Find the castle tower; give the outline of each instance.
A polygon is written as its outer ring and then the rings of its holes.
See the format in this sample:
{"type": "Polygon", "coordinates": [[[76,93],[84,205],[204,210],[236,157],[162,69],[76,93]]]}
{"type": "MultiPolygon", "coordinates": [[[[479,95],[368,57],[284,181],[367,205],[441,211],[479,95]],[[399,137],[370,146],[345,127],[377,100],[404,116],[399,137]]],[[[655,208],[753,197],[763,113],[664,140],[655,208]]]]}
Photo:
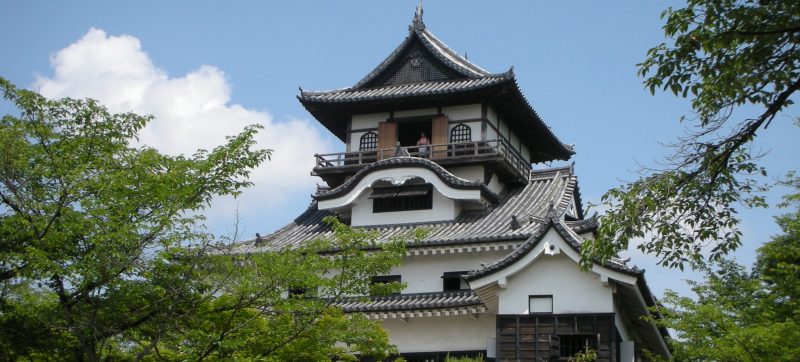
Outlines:
{"type": "Polygon", "coordinates": [[[318,189],[308,210],[275,233],[237,246],[241,253],[300,245],[314,238],[331,234],[321,219],[334,214],[351,225],[378,231],[381,241],[421,225],[430,231],[422,242],[409,245],[404,264],[393,269],[391,275],[375,276],[374,282],[402,280],[408,286],[399,294],[341,301],[340,306],[347,312],[358,312],[380,321],[407,361],[440,361],[446,356],[481,355],[491,360],[512,361],[564,360],[587,347],[597,350],[599,361],[637,361],[643,359],[643,348],[667,358],[671,355],[664,341],[667,332],[641,319],[655,303],[642,271],[619,259],[594,264],[588,273],[578,270],[580,245],[599,227],[594,217],[585,218],[574,167],[542,168],[531,165],[570,158],[575,152],[556,137],[523,96],[512,70],[492,74],[453,51],[427,29],[419,6],[404,41],[380,64],[352,87],[329,91],[300,91],[299,101],[323,125],[345,143],[345,153],[318,154],[312,172],[327,184],[318,189]]]}

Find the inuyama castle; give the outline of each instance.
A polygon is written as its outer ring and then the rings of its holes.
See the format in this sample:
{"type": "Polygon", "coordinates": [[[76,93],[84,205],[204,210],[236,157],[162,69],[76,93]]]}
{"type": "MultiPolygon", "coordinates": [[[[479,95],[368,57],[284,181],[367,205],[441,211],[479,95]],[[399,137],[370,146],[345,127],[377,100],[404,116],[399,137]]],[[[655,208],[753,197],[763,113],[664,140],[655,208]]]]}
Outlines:
{"type": "Polygon", "coordinates": [[[665,341],[667,331],[643,319],[656,302],[645,279],[644,271],[619,258],[593,264],[586,273],[579,268],[579,251],[584,240],[591,239],[598,226],[596,217],[584,215],[578,179],[572,166],[544,167],[554,161],[568,161],[575,151],[556,136],[523,95],[512,69],[494,74],[460,56],[428,30],[418,6],[404,41],[379,65],[351,87],[328,91],[300,91],[298,98],[311,115],[345,144],[345,153],[318,154],[312,173],[325,183],[316,190],[309,208],[286,226],[273,233],[238,245],[239,250],[248,252],[299,245],[311,239],[331,235],[331,229],[321,220],[333,214],[351,226],[378,231],[382,241],[423,226],[429,231],[422,241],[409,246],[402,265],[393,268],[391,274],[374,276],[373,282],[401,281],[408,284],[399,294],[343,300],[340,305],[346,312],[361,312],[381,323],[406,361],[441,361],[447,356],[478,356],[497,361],[566,361],[587,346],[597,352],[598,361],[646,361],[645,350],[669,359],[670,352],[665,341]]]}

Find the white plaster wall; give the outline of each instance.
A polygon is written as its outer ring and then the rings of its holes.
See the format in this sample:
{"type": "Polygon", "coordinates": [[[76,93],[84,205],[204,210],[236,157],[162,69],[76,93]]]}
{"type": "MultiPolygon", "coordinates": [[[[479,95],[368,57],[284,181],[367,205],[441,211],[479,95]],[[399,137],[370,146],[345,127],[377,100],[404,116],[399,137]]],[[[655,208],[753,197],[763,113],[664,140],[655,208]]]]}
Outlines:
{"type": "Polygon", "coordinates": [[[440,193],[436,188],[433,188],[432,210],[420,210],[391,212],[373,213],[373,200],[368,198],[371,192],[362,192],[353,203],[351,218],[351,226],[358,226],[392,224],[401,224],[436,221],[453,220],[457,215],[460,209],[453,200],[448,198],[440,193]]]}
{"type": "Polygon", "coordinates": [[[481,104],[468,104],[470,105],[465,105],[446,107],[442,107],[442,113],[448,116],[450,120],[459,120],[476,119],[481,117],[481,104]]]}
{"type": "Polygon", "coordinates": [[[353,130],[357,129],[372,128],[377,128],[379,122],[385,122],[389,117],[388,111],[383,113],[363,114],[353,115],[351,119],[351,129],[353,130]]]}
{"type": "Polygon", "coordinates": [[[487,127],[486,134],[486,140],[492,140],[497,139],[499,138],[495,129],[491,127],[487,127]]]}
{"type": "MultiPolygon", "coordinates": [[[[471,129],[470,137],[471,141],[479,141],[481,136],[481,122],[464,122],[463,124],[468,125],[471,129]]],[[[459,124],[457,123],[455,124],[448,124],[448,134],[447,139],[450,143],[450,135],[453,128],[459,124]]]]}
{"type": "Polygon", "coordinates": [[[469,180],[484,183],[484,167],[479,165],[474,165],[472,166],[455,167],[449,170],[453,174],[461,178],[469,180]]]}
{"type": "Polygon", "coordinates": [[[409,117],[421,116],[425,116],[436,115],[439,109],[436,108],[428,108],[424,109],[417,109],[398,111],[395,112],[394,115],[395,118],[409,117]]]}
{"type": "Polygon", "coordinates": [[[498,118],[496,113],[493,109],[492,107],[487,107],[487,118],[491,124],[492,123],[495,127],[498,127],[498,118]]]}
{"type": "MultiPolygon", "coordinates": [[[[599,275],[592,272],[582,272],[574,261],[562,253],[551,256],[543,254],[524,270],[509,278],[507,288],[499,290],[499,314],[528,314],[528,295],[553,295],[553,313],[614,313],[612,287],[601,284],[599,275]]],[[[556,237],[561,238],[551,229],[545,239],[556,237]]]]}
{"type": "Polygon", "coordinates": [[[488,314],[480,314],[477,319],[470,316],[462,316],[419,318],[411,318],[407,322],[395,319],[386,320],[382,322],[383,327],[387,329],[391,343],[396,345],[401,353],[445,351],[482,350],[487,349],[487,344],[495,335],[495,316],[488,314]]]}
{"type": "Polygon", "coordinates": [[[505,123],[501,120],[500,119],[498,129],[501,135],[502,134],[507,140],[509,135],[509,130],[505,123]]]}
{"type": "Polygon", "coordinates": [[[408,284],[402,292],[403,294],[412,293],[435,292],[443,290],[442,277],[444,272],[467,271],[479,269],[482,263],[490,263],[498,260],[511,251],[476,252],[456,254],[406,256],[401,265],[392,268],[392,275],[401,275],[402,281],[408,284]]]}
{"type": "Polygon", "coordinates": [[[498,194],[500,194],[503,190],[505,185],[499,181],[499,176],[495,173],[493,173],[489,183],[488,183],[487,187],[492,191],[498,194]]]}
{"type": "Polygon", "coordinates": [[[512,147],[513,148],[519,151],[521,149],[520,147],[520,143],[518,137],[514,134],[512,132],[510,140],[512,147]]]}

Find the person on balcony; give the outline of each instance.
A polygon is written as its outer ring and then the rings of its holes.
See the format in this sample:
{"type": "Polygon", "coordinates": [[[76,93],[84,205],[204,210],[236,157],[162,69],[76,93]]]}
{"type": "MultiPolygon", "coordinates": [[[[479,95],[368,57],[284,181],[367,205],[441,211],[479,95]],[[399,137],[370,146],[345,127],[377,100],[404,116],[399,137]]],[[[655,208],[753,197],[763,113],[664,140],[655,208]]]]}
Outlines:
{"type": "Polygon", "coordinates": [[[420,132],[420,137],[418,141],[417,142],[416,146],[419,146],[418,151],[419,157],[423,157],[426,158],[429,156],[430,152],[430,141],[427,137],[425,133],[426,132],[420,132]]]}

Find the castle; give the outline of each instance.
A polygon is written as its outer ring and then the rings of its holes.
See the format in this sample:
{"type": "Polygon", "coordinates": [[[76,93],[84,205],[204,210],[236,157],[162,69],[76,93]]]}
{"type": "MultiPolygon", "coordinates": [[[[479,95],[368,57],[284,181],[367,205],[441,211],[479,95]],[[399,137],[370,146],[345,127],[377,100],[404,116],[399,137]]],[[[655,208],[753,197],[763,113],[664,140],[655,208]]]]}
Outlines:
{"type": "Polygon", "coordinates": [[[345,153],[318,154],[312,172],[328,185],[318,189],[308,210],[282,229],[263,237],[264,244],[281,247],[296,245],[331,232],[321,219],[332,214],[354,226],[377,230],[383,240],[424,225],[430,231],[422,242],[409,246],[403,265],[395,267],[390,275],[375,276],[374,282],[401,281],[408,285],[400,294],[345,300],[339,305],[347,312],[361,312],[377,320],[389,331],[390,339],[408,361],[438,361],[447,356],[484,356],[487,360],[508,361],[566,360],[587,347],[597,351],[597,361],[643,361],[645,350],[669,359],[670,353],[664,340],[668,332],[642,319],[655,302],[641,270],[618,259],[593,264],[587,273],[579,270],[579,252],[582,242],[591,237],[598,226],[597,218],[585,216],[574,167],[541,168],[541,163],[569,160],[575,151],[557,138],[523,96],[512,69],[503,73],[490,73],[450,49],[427,29],[419,6],[408,30],[408,36],[383,62],[350,88],[315,92],[301,90],[298,99],[315,118],[346,145],[345,153]]]}

